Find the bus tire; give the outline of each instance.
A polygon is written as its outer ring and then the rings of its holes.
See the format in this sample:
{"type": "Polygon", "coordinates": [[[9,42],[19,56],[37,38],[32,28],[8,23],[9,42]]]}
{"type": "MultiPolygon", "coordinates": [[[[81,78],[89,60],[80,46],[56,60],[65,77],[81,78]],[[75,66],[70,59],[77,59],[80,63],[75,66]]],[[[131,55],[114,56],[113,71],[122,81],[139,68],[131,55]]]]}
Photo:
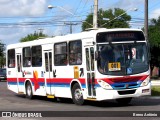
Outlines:
{"type": "Polygon", "coordinates": [[[30,82],[27,82],[26,87],[26,98],[31,99],[33,98],[33,94],[32,87],[30,82]]]}
{"type": "Polygon", "coordinates": [[[83,105],[84,103],[83,95],[81,91],[80,87],[78,83],[76,83],[73,85],[72,92],[72,98],[73,102],[77,105],[83,105]]]}
{"type": "Polygon", "coordinates": [[[131,97],[129,98],[120,98],[115,100],[118,102],[118,104],[123,105],[127,105],[131,102],[132,98],[131,97]]]}

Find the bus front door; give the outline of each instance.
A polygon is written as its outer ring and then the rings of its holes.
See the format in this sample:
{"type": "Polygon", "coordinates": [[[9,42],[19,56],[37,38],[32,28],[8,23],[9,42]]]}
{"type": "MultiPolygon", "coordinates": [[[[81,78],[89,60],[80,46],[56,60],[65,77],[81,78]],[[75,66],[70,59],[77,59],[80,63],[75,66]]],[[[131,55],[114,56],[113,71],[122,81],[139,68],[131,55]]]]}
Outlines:
{"type": "Polygon", "coordinates": [[[87,77],[87,81],[88,95],[89,98],[93,98],[93,100],[96,96],[95,85],[95,71],[94,56],[94,47],[86,47],[85,49],[86,59],[86,63],[87,77]]]}
{"type": "Polygon", "coordinates": [[[45,72],[44,70],[45,79],[46,91],[47,95],[54,95],[54,88],[52,86],[53,73],[52,64],[52,51],[51,50],[49,51],[44,51],[44,62],[45,72]]]}
{"type": "Polygon", "coordinates": [[[16,71],[17,75],[17,81],[18,89],[18,93],[24,92],[23,91],[23,89],[24,85],[23,87],[24,84],[22,80],[23,76],[22,67],[22,55],[19,53],[17,53],[16,56],[16,65],[15,63],[16,67],[16,69],[17,73],[16,71]]]}

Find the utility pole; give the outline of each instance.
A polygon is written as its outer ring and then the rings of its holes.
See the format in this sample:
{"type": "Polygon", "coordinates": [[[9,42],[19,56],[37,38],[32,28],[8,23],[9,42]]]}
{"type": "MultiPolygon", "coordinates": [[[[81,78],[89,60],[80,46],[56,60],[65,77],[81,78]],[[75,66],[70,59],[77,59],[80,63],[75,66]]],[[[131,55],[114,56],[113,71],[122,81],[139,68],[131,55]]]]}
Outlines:
{"type": "Polygon", "coordinates": [[[98,0],[94,0],[94,7],[93,20],[93,28],[98,28],[97,21],[98,17],[97,19],[98,14],[97,16],[98,12],[98,0]]]}
{"type": "Polygon", "coordinates": [[[145,17],[144,30],[145,35],[147,42],[148,40],[148,0],[145,0],[145,17]]]}
{"type": "Polygon", "coordinates": [[[73,23],[72,22],[68,23],[63,23],[66,25],[70,25],[70,34],[72,34],[72,25],[77,25],[77,23],[73,23]]]}

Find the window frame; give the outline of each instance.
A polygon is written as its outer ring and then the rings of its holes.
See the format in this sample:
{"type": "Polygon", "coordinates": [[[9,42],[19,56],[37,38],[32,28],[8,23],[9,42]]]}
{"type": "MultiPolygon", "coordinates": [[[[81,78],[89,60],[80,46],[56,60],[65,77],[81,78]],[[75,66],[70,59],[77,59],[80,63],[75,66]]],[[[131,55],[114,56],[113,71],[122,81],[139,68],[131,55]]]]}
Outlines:
{"type": "MultiPolygon", "coordinates": [[[[68,53],[69,53],[69,65],[81,65],[82,64],[82,61],[83,59],[82,59],[82,40],[80,39],[79,40],[69,41],[69,43],[68,46],[69,48],[68,48],[69,50],[68,50],[68,53]],[[74,42],[80,42],[81,46],[78,47],[80,48],[80,52],[77,52],[78,50],[76,51],[76,50],[74,50],[74,48],[71,50],[71,47],[70,47],[71,46],[71,43],[74,43],[74,42]],[[71,56],[72,54],[74,55],[74,58],[75,60],[73,62],[71,62],[71,56]],[[81,58],[80,60],[81,62],[80,63],[77,63],[76,58],[79,57],[81,58]],[[73,50],[73,53],[70,52],[73,50]],[[80,54],[80,56],[77,55],[80,54]],[[75,62],[75,63],[74,63],[75,62]]],[[[77,49],[77,48],[76,49],[77,49]]]]}
{"type": "MultiPolygon", "coordinates": [[[[68,46],[67,42],[58,42],[60,43],[55,43],[54,46],[54,65],[57,66],[67,66],[68,62],[68,46]],[[57,54],[56,51],[57,53],[56,46],[58,45],[62,45],[60,44],[65,44],[65,52],[63,53],[57,54]],[[63,56],[61,55],[65,55],[64,58],[65,58],[63,62],[65,63],[63,64],[59,63],[58,65],[56,62],[57,56],[63,56]]],[[[63,58],[64,57],[59,57],[62,58],[63,58]]],[[[62,60],[64,59],[60,59],[62,60]]]]}
{"type": "Polygon", "coordinates": [[[40,45],[35,45],[37,46],[32,46],[31,49],[31,61],[32,67],[41,67],[42,65],[42,46],[40,45]],[[36,56],[32,56],[34,55],[33,52],[33,48],[37,48],[35,47],[40,47],[40,55],[39,53],[40,56],[37,55],[37,51],[35,52],[34,52],[36,56]],[[34,60],[33,57],[37,58],[36,59],[40,60],[40,61],[34,62],[32,61],[34,60]],[[41,64],[37,65],[39,64],[35,64],[39,62],[41,61],[41,63],[41,64]],[[34,65],[32,64],[35,63],[34,65]],[[41,59],[39,59],[39,58],[40,58],[41,59]]]}
{"type": "Polygon", "coordinates": [[[16,56],[16,54],[15,49],[8,49],[7,52],[7,67],[10,68],[15,68],[16,56]],[[15,51],[11,54],[13,54],[14,52],[13,59],[12,58],[13,62],[12,63],[8,62],[12,59],[9,59],[12,57],[9,55],[9,51],[11,51],[11,50],[15,51]],[[10,67],[10,65],[11,65],[11,66],[10,67]]]}
{"type": "Polygon", "coordinates": [[[31,65],[27,65],[26,63],[30,61],[31,63],[32,59],[32,50],[30,46],[26,46],[28,47],[23,47],[22,50],[22,59],[23,63],[22,61],[23,67],[31,67],[32,66],[32,62],[31,65]],[[30,48],[30,52],[29,50],[30,54],[30,57],[25,57],[24,56],[24,49],[26,48],[30,48]],[[29,59],[30,58],[30,60],[26,61],[25,59],[28,58],[29,59]],[[25,66],[25,64],[26,64],[26,65],[25,66]]]}

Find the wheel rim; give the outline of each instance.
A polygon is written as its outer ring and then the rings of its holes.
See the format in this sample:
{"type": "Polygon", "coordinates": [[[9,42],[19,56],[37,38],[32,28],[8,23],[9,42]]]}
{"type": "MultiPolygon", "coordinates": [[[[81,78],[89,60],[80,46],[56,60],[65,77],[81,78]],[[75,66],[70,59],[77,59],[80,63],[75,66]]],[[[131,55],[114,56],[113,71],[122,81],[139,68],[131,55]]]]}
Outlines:
{"type": "Polygon", "coordinates": [[[74,93],[75,98],[77,101],[81,99],[82,98],[82,94],[80,89],[76,89],[74,93]]]}
{"type": "Polygon", "coordinates": [[[31,96],[31,87],[29,85],[27,88],[27,92],[28,96],[31,96]]]}

